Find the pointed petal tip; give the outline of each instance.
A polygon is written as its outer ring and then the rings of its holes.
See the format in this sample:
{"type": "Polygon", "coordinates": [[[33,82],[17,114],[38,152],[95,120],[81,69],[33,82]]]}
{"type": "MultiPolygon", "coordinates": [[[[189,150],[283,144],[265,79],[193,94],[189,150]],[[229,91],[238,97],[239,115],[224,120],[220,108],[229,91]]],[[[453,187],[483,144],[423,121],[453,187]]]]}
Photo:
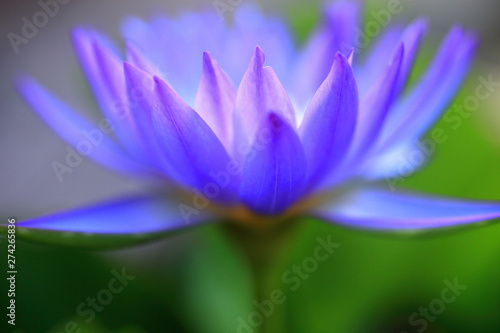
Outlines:
{"type": "Polygon", "coordinates": [[[347,57],[343,54],[341,52],[337,52],[334,59],[334,62],[338,62],[342,67],[351,67],[348,57],[347,57]]]}
{"type": "Polygon", "coordinates": [[[413,21],[413,22],[408,26],[413,27],[420,31],[420,33],[424,34],[428,31],[430,24],[430,20],[426,17],[419,17],[413,21]]]}
{"type": "Polygon", "coordinates": [[[202,64],[203,70],[208,70],[212,73],[217,62],[216,61],[212,56],[209,51],[203,51],[202,58],[202,64]]]}
{"type": "Polygon", "coordinates": [[[70,32],[70,34],[73,40],[82,38],[86,37],[87,34],[88,36],[88,28],[84,28],[83,26],[77,26],[73,28],[72,28],[70,32]]]}
{"type": "Polygon", "coordinates": [[[204,52],[203,50],[203,60],[206,61],[212,59],[211,55],[209,51],[205,50],[204,52]]]}
{"type": "Polygon", "coordinates": [[[352,67],[353,63],[354,54],[354,50],[352,47],[351,50],[348,52],[347,57],[349,65],[352,67]]]}
{"type": "Polygon", "coordinates": [[[17,90],[19,93],[23,93],[23,90],[27,85],[35,83],[34,82],[34,81],[31,77],[26,74],[22,73],[19,73],[15,75],[13,81],[14,81],[14,85],[17,90]]]}
{"type": "Polygon", "coordinates": [[[263,67],[266,60],[264,51],[262,49],[259,45],[256,45],[254,53],[254,59],[258,60],[258,61],[261,65],[263,67]]]}

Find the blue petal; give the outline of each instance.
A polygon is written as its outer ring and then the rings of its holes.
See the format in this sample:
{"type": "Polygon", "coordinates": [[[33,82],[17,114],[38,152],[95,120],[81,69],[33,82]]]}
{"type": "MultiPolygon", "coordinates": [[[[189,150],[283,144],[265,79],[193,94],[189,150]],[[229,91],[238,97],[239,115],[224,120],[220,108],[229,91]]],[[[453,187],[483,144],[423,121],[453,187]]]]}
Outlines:
{"type": "Polygon", "coordinates": [[[169,85],[159,78],[155,78],[156,89],[159,99],[159,105],[151,105],[153,123],[155,132],[166,157],[179,174],[183,175],[186,183],[195,186],[212,200],[219,201],[234,200],[232,196],[236,189],[237,175],[228,174],[228,167],[232,162],[223,145],[214,133],[201,117],[182,100],[169,85]],[[228,176],[227,183],[219,184],[220,192],[211,197],[207,192],[206,187],[210,184],[217,183],[217,175],[223,173],[228,176]]]}
{"type": "Polygon", "coordinates": [[[126,99],[127,94],[123,69],[123,61],[116,56],[110,48],[109,43],[101,36],[93,32],[87,32],[82,29],[75,29],[73,32],[73,38],[74,46],[79,57],[82,66],[98,102],[105,115],[114,125],[114,132],[118,138],[131,153],[138,156],[142,159],[146,158],[136,140],[137,129],[130,114],[130,110],[126,99]]]}
{"type": "Polygon", "coordinates": [[[308,107],[302,123],[299,128],[299,134],[302,141],[307,158],[309,180],[314,183],[324,176],[327,171],[335,168],[345,155],[354,133],[358,109],[358,99],[356,83],[350,66],[346,58],[342,54],[337,54],[335,61],[328,76],[315,94],[308,107]]]}
{"type": "Polygon", "coordinates": [[[361,100],[359,107],[358,116],[354,136],[347,155],[342,161],[339,168],[329,173],[329,177],[322,182],[320,190],[324,188],[333,186],[347,177],[354,175],[361,170],[374,145],[383,125],[387,113],[395,98],[395,91],[399,83],[401,67],[404,57],[404,48],[402,43],[393,56],[391,62],[380,75],[377,81],[368,92],[361,100]]]}
{"type": "Polygon", "coordinates": [[[236,88],[227,75],[220,67],[208,52],[203,52],[203,69],[202,76],[195,102],[195,109],[212,129],[224,145],[229,152],[232,148],[231,146],[233,135],[233,111],[235,106],[236,92],[236,88]]]}
{"type": "Polygon", "coordinates": [[[294,98],[297,98],[300,105],[307,103],[314,93],[326,78],[334,61],[336,52],[340,52],[346,57],[355,44],[356,28],[358,23],[359,5],[352,2],[339,1],[325,7],[326,19],[325,25],[321,27],[314,33],[302,55],[298,59],[296,66],[292,90],[294,98]]]}
{"type": "MultiPolygon", "coordinates": [[[[114,141],[101,131],[98,126],[92,124],[55,98],[35,82],[28,78],[23,78],[18,81],[17,85],[19,90],[30,105],[47,124],[73,147],[77,150],[81,150],[81,155],[87,156],[104,165],[117,171],[134,174],[135,173],[143,173],[145,170],[117,145],[114,141]]],[[[109,122],[110,125],[115,125],[109,122]]]]}
{"type": "Polygon", "coordinates": [[[404,141],[415,142],[432,124],[446,107],[461,85],[471,63],[477,43],[476,38],[466,34],[459,26],[451,30],[427,72],[417,85],[411,92],[389,115],[389,122],[383,138],[385,144],[404,141]]]}
{"type": "Polygon", "coordinates": [[[462,201],[444,198],[421,196],[406,193],[402,194],[392,193],[379,189],[361,189],[345,196],[342,200],[331,205],[317,208],[311,213],[332,222],[343,224],[351,227],[373,229],[411,230],[446,227],[499,218],[500,214],[500,203],[462,201]]]}
{"type": "Polygon", "coordinates": [[[129,234],[152,233],[171,231],[188,227],[206,220],[212,216],[205,211],[199,211],[188,219],[184,217],[180,205],[157,197],[138,197],[129,199],[56,214],[24,221],[17,224],[19,228],[41,229],[68,232],[99,234],[129,234]]]}
{"type": "MultiPolygon", "coordinates": [[[[151,165],[155,169],[160,171],[168,179],[180,180],[175,175],[175,171],[171,166],[158,142],[154,129],[152,119],[152,110],[151,105],[159,105],[158,97],[155,93],[155,83],[152,75],[141,70],[126,61],[124,64],[125,81],[127,88],[127,103],[132,117],[138,129],[135,139],[143,148],[147,155],[151,165]]],[[[138,60],[134,57],[130,57],[136,60],[138,60]]]]}
{"type": "Polygon", "coordinates": [[[271,113],[263,123],[253,144],[251,153],[247,156],[244,166],[244,170],[239,191],[241,199],[248,207],[261,214],[277,214],[282,212],[300,196],[306,182],[306,158],[301,143],[295,130],[285,121],[280,118],[277,114],[271,113]]]}
{"type": "Polygon", "coordinates": [[[396,174],[400,159],[406,159],[408,154],[415,149],[415,145],[421,137],[437,119],[458,90],[468,70],[472,60],[477,42],[474,36],[466,34],[461,28],[455,27],[449,33],[431,66],[417,85],[401,102],[391,109],[387,116],[387,120],[377,144],[377,155],[382,157],[387,156],[394,156],[398,158],[391,158],[395,163],[380,163],[374,158],[374,164],[368,166],[367,174],[371,179],[396,174]]]}
{"type": "Polygon", "coordinates": [[[274,112],[294,127],[295,127],[295,115],[293,107],[287,94],[273,70],[269,67],[264,67],[265,57],[261,47],[256,47],[254,55],[242,80],[237,93],[234,119],[236,128],[240,129],[235,135],[234,143],[238,151],[243,143],[252,143],[254,136],[269,112],[274,112]]]}
{"type": "Polygon", "coordinates": [[[127,51],[127,62],[148,73],[152,75],[160,77],[165,80],[164,74],[159,67],[154,65],[147,59],[133,42],[127,41],[126,45],[127,51]]]}
{"type": "Polygon", "coordinates": [[[266,61],[273,69],[282,82],[287,82],[290,76],[290,67],[294,54],[294,48],[293,37],[288,28],[287,24],[278,17],[265,17],[257,5],[250,3],[245,3],[235,10],[234,15],[234,26],[226,32],[225,37],[228,39],[224,53],[225,57],[221,58],[217,57],[220,63],[227,72],[233,78],[234,82],[238,82],[244,74],[248,64],[248,57],[254,51],[256,44],[268,52],[266,61]]]}
{"type": "Polygon", "coordinates": [[[176,20],[160,17],[156,18],[150,23],[146,23],[137,18],[128,19],[124,24],[122,30],[126,39],[134,44],[143,52],[150,63],[159,68],[161,72],[166,74],[161,76],[171,84],[189,104],[193,101],[196,93],[196,87],[200,77],[201,69],[199,58],[203,51],[221,47],[218,40],[213,41],[213,36],[223,36],[219,30],[223,24],[217,18],[213,19],[213,15],[203,15],[195,13],[186,13],[176,20]]]}
{"type": "Polygon", "coordinates": [[[202,13],[184,13],[175,19],[163,17],[158,17],[148,23],[136,18],[131,18],[126,21],[122,29],[124,36],[141,50],[149,61],[164,73],[163,78],[190,104],[194,98],[196,91],[192,88],[197,86],[202,68],[198,57],[205,51],[209,51],[212,55],[226,71],[234,82],[238,82],[246,70],[249,59],[256,45],[260,45],[266,49],[270,50],[269,62],[281,77],[287,76],[289,71],[289,64],[293,50],[293,39],[285,24],[277,18],[266,19],[255,5],[243,4],[234,11],[235,18],[234,23],[231,27],[226,27],[223,21],[214,11],[202,13]]]}
{"type": "Polygon", "coordinates": [[[399,83],[401,66],[404,58],[404,47],[401,43],[400,46],[396,51],[391,62],[381,74],[375,83],[367,93],[360,101],[359,110],[355,134],[351,150],[355,155],[361,153],[371,144],[373,144],[382,126],[389,108],[396,97],[396,90],[399,83]]]}
{"type": "Polygon", "coordinates": [[[401,38],[403,44],[405,49],[405,55],[402,63],[400,72],[398,85],[395,89],[395,95],[398,95],[401,91],[409,78],[412,68],[421,45],[428,28],[428,20],[421,18],[418,19],[405,29],[401,38]]]}
{"type": "MultiPolygon", "coordinates": [[[[154,77],[130,64],[126,63],[125,70],[131,87],[148,87],[148,89],[142,89],[143,98],[137,101],[138,107],[135,113],[142,118],[139,121],[145,125],[144,131],[148,132],[153,145],[159,148],[161,159],[167,163],[167,173],[178,182],[185,185],[192,186],[201,191],[209,184],[214,182],[213,175],[226,172],[227,166],[231,161],[225,149],[218,138],[198,114],[166,83],[158,77],[154,77]]],[[[234,184],[235,179],[231,179],[230,183],[222,186],[220,195],[213,200],[222,200],[228,192],[236,191],[234,184]]]]}
{"type": "Polygon", "coordinates": [[[365,94],[376,81],[381,74],[387,60],[391,57],[391,53],[402,43],[405,49],[405,55],[402,63],[398,81],[399,81],[395,89],[396,97],[401,91],[409,77],[413,65],[428,27],[427,20],[420,18],[415,21],[402,31],[400,27],[394,25],[389,27],[377,41],[373,50],[370,51],[366,64],[355,72],[358,79],[359,95],[364,96],[365,94]]]}
{"type": "Polygon", "coordinates": [[[381,36],[376,39],[373,43],[374,44],[373,48],[369,50],[366,61],[365,62],[354,67],[355,75],[357,79],[359,96],[363,97],[380,75],[387,64],[387,61],[391,58],[394,51],[401,41],[402,32],[402,28],[397,25],[391,25],[382,32],[381,36]]]}

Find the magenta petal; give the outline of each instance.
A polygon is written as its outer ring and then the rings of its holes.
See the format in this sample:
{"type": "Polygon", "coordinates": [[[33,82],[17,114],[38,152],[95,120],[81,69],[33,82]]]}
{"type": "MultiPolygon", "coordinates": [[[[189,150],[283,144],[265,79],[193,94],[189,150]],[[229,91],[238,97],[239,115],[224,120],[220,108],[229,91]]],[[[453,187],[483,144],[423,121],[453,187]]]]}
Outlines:
{"type": "Polygon", "coordinates": [[[492,219],[500,217],[500,203],[478,202],[435,197],[422,196],[405,193],[393,193],[380,189],[367,189],[357,190],[347,195],[338,202],[313,209],[312,214],[336,223],[358,228],[404,230],[422,229],[446,227],[492,219]]]}

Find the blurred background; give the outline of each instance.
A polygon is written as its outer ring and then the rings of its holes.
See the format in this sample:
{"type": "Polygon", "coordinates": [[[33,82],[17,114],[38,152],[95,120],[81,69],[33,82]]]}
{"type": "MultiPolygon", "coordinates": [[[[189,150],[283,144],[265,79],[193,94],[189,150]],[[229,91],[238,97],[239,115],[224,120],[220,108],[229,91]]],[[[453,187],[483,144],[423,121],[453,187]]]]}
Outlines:
{"type": "MultiPolygon", "coordinates": [[[[268,319],[270,327],[286,327],[285,332],[500,332],[500,224],[423,236],[398,237],[348,230],[311,220],[302,222],[293,235],[291,250],[280,257],[272,272],[268,287],[284,290],[286,299],[268,319]],[[299,264],[315,250],[317,237],[329,237],[341,246],[293,291],[282,285],[281,276],[294,265],[299,264]],[[468,287],[438,314],[416,324],[411,322],[425,317],[413,315],[441,298],[443,289],[455,280],[468,287]]],[[[138,248],[104,252],[87,252],[41,246],[17,242],[16,254],[18,270],[16,292],[17,315],[15,331],[2,314],[1,332],[167,332],[260,332],[239,328],[238,318],[255,311],[253,283],[250,270],[239,248],[217,227],[204,227],[194,232],[138,248]],[[88,322],[76,310],[89,297],[95,297],[122,268],[135,278],[88,322]]],[[[76,108],[91,114],[97,112],[88,92],[82,88],[84,81],[72,49],[69,32],[74,25],[90,25],[118,40],[121,20],[130,14],[146,18],[155,13],[174,15],[185,10],[215,10],[211,0],[158,1],[104,0],[70,1],[31,39],[15,53],[6,35],[10,32],[20,33],[23,16],[30,17],[41,8],[35,1],[4,0],[0,4],[0,157],[0,216],[2,223],[11,217],[22,219],[87,204],[134,191],[139,185],[106,170],[87,160],[62,182],[58,182],[50,162],[65,160],[65,145],[22,101],[13,87],[13,78],[20,73],[29,74],[76,108]]],[[[435,125],[446,129],[449,139],[438,147],[429,166],[403,182],[399,187],[464,198],[500,200],[500,91],[488,99],[456,131],[444,122],[435,125]]],[[[482,39],[482,45],[470,78],[457,98],[459,102],[474,92],[479,75],[500,81],[500,2],[492,0],[469,1],[465,0],[401,0],[404,10],[396,19],[405,22],[422,15],[430,18],[431,29],[417,68],[421,68],[429,59],[447,29],[457,21],[477,31],[482,39]]],[[[320,1],[259,1],[264,11],[286,17],[301,44],[321,17],[320,1]]],[[[370,10],[386,9],[387,1],[370,0],[365,5],[365,19],[370,19],[370,10]]],[[[5,282],[2,286],[2,309],[7,306],[5,282]]],[[[0,239],[1,252],[6,253],[6,239],[0,239]]],[[[2,258],[0,277],[6,272],[2,258]]]]}

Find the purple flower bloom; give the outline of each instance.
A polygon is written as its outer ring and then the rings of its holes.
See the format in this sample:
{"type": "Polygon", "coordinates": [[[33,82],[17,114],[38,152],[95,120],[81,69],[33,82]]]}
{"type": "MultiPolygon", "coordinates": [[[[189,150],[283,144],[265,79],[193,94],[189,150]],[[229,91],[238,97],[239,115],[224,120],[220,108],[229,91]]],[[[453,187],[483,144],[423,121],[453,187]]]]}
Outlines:
{"type": "MultiPolygon", "coordinates": [[[[27,77],[19,81],[20,90],[33,109],[60,135],[81,153],[114,170],[131,176],[155,180],[165,191],[154,190],[154,194],[22,222],[19,227],[88,234],[120,235],[127,234],[161,235],[207,221],[230,220],[258,225],[293,216],[311,216],[357,228],[401,230],[445,227],[500,217],[500,204],[452,200],[391,191],[377,182],[399,173],[398,158],[414,151],[418,140],[436,120],[457,91],[468,70],[476,45],[474,35],[457,26],[451,29],[431,63],[415,84],[404,90],[427,27],[426,20],[417,20],[405,29],[391,27],[378,38],[366,60],[358,63],[355,31],[358,23],[358,8],[354,4],[338,2],[325,8],[326,20],[313,34],[304,49],[297,51],[287,28],[279,19],[268,19],[252,6],[243,6],[237,11],[233,26],[228,27],[213,13],[185,14],[176,19],[158,17],[147,23],[137,18],[128,19],[122,27],[126,42],[126,61],[109,40],[90,29],[76,29],[72,35],[76,52],[105,118],[97,127],[27,77]],[[90,140],[92,147],[84,147],[90,140]]],[[[64,174],[64,167],[60,165],[56,172],[64,174]]]]}

